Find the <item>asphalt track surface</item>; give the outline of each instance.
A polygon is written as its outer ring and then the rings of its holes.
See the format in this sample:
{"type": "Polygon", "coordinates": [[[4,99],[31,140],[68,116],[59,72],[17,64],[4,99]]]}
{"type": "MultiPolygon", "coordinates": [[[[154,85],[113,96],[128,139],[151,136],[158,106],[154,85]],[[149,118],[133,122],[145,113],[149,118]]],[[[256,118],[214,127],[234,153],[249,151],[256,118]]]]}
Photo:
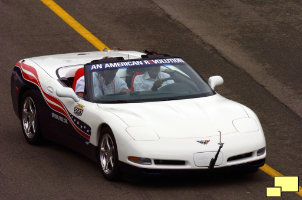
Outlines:
{"type": "MultiPolygon", "coordinates": [[[[142,1],[116,1],[84,0],[80,1],[56,0],[57,3],[110,48],[119,47],[125,49],[141,51],[145,49],[181,56],[206,78],[219,74],[224,78],[225,84],[218,88],[218,92],[228,98],[245,104],[256,112],[262,124],[267,139],[267,164],[286,176],[302,176],[302,120],[299,114],[302,103],[299,99],[302,93],[302,64],[301,60],[302,42],[302,4],[298,1],[289,0],[271,1],[250,1],[246,0],[216,1],[142,1]],[[296,92],[285,98],[277,92],[289,89],[296,92]],[[267,75],[259,78],[255,77],[260,72],[267,75]],[[273,81],[280,83],[271,88],[273,81]]],[[[0,121],[0,199],[266,199],[266,187],[273,186],[273,178],[260,170],[254,174],[229,174],[208,176],[159,178],[136,181],[125,180],[115,183],[106,181],[101,175],[96,165],[84,157],[65,148],[52,143],[37,147],[28,145],[23,138],[20,123],[13,112],[10,96],[10,75],[15,63],[22,58],[51,54],[86,51],[96,51],[94,47],[72,29],[40,1],[28,0],[0,0],[0,64],[1,68],[0,77],[1,98],[0,121]]],[[[282,193],[282,199],[302,199],[295,193],[282,193]]],[[[298,185],[302,184],[301,177],[298,185]]]]}

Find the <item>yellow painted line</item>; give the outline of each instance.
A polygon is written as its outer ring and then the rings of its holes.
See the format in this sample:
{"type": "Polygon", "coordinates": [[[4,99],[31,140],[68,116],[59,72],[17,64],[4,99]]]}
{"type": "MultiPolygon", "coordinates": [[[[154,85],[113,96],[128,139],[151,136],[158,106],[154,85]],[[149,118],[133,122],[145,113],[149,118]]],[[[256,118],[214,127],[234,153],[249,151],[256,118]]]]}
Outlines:
{"type": "Polygon", "coordinates": [[[107,46],[96,37],[83,26],[65,11],[65,10],[52,0],[41,0],[44,4],[56,14],[63,20],[71,27],[77,32],[94,46],[101,51],[102,51],[106,48],[109,49],[107,46]]]}
{"type": "MultiPolygon", "coordinates": [[[[94,46],[101,51],[103,51],[106,47],[109,51],[110,48],[108,47],[102,42],[97,38],[83,26],[78,22],[71,16],[61,7],[52,0],[40,0],[55,13],[70,26],[83,37],[87,40],[94,46]]],[[[262,171],[269,175],[273,177],[278,176],[284,176],[284,175],[275,170],[268,165],[266,164],[260,168],[262,171]]],[[[299,192],[295,192],[299,195],[302,196],[302,188],[300,185],[299,188],[299,192]]]]}
{"type": "Polygon", "coordinates": [[[284,176],[284,175],[275,170],[268,165],[266,164],[263,165],[265,166],[260,167],[260,169],[269,175],[273,177],[278,176],[284,176]]]}
{"type": "MultiPolygon", "coordinates": [[[[280,176],[284,176],[284,175],[280,173],[268,165],[266,164],[263,165],[265,166],[260,167],[261,170],[267,174],[273,177],[280,176]]],[[[297,192],[296,193],[300,196],[302,197],[302,188],[300,185],[299,187],[299,191],[297,192]]]]}

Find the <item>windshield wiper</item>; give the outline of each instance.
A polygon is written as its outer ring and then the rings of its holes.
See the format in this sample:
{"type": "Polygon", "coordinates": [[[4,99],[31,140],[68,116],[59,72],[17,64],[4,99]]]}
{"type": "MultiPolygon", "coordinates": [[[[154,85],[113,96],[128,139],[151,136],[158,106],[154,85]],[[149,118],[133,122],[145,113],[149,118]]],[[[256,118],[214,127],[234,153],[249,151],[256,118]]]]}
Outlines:
{"type": "Polygon", "coordinates": [[[102,101],[97,103],[105,103],[103,104],[110,103],[128,103],[131,101],[125,100],[116,100],[112,101],[102,101]]]}
{"type": "Polygon", "coordinates": [[[160,98],[160,101],[164,101],[175,100],[179,100],[179,97],[166,97],[164,98],[160,98]]]}

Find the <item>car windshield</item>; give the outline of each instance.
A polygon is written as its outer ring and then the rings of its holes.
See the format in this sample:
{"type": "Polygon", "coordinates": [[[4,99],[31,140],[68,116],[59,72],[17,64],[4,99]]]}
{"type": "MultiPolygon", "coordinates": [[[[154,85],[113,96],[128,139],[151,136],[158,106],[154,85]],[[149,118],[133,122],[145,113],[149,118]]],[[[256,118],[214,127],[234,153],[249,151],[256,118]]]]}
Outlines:
{"type": "Polygon", "coordinates": [[[86,89],[88,96],[88,100],[99,103],[120,103],[135,102],[158,101],[181,99],[203,97],[213,95],[214,93],[208,85],[182,58],[174,57],[167,58],[150,59],[128,60],[122,60],[111,62],[104,60],[94,64],[85,64],[85,81],[87,85],[86,89]]]}

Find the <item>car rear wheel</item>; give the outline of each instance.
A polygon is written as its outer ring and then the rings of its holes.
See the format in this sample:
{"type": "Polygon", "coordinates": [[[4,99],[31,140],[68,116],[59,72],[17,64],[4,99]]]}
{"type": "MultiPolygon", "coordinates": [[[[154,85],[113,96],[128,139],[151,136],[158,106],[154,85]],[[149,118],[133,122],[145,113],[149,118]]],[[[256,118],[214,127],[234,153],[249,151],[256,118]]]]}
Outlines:
{"type": "Polygon", "coordinates": [[[101,136],[99,143],[98,154],[98,159],[101,170],[103,175],[107,180],[114,181],[118,180],[120,177],[118,162],[118,154],[116,142],[111,130],[109,127],[106,127],[102,129],[101,136]]]}
{"type": "Polygon", "coordinates": [[[41,143],[42,141],[42,137],[39,125],[38,118],[37,107],[37,103],[35,99],[34,93],[30,91],[26,91],[23,96],[22,99],[21,121],[21,124],[24,135],[27,142],[33,145],[36,145],[41,143]]]}

